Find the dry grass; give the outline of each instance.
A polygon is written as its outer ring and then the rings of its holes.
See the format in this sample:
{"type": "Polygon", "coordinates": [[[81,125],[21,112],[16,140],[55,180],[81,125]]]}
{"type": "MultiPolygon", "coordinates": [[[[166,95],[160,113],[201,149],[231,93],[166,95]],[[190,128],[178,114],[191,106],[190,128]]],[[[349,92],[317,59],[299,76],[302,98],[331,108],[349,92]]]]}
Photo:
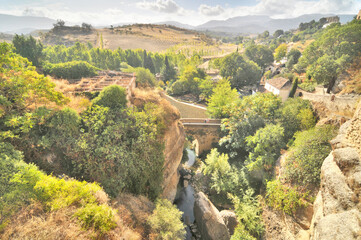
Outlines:
{"type": "Polygon", "coordinates": [[[350,94],[352,93],[361,94],[361,57],[357,58],[348,70],[347,72],[349,77],[342,82],[347,86],[341,91],[341,94],[350,94]]]}
{"type": "MultiPolygon", "coordinates": [[[[63,240],[72,239],[80,240],[101,239],[116,240],[120,239],[133,240],[138,240],[142,239],[141,234],[133,230],[129,227],[125,226],[122,213],[118,212],[119,215],[116,228],[112,230],[105,235],[100,235],[93,229],[83,230],[74,216],[76,209],[75,207],[69,207],[53,212],[46,212],[40,203],[33,203],[33,204],[21,210],[11,221],[2,234],[0,234],[0,239],[25,240],[29,239],[44,240],[63,240]]],[[[132,221],[128,223],[132,226],[132,221]]]]}
{"type": "Polygon", "coordinates": [[[133,105],[139,108],[144,108],[145,104],[148,103],[153,103],[161,107],[164,113],[164,117],[165,117],[164,121],[167,123],[173,122],[178,119],[180,118],[180,114],[178,110],[173,106],[165,99],[161,96],[161,93],[155,90],[147,89],[139,89],[135,88],[130,101],[132,105],[133,105]]]}

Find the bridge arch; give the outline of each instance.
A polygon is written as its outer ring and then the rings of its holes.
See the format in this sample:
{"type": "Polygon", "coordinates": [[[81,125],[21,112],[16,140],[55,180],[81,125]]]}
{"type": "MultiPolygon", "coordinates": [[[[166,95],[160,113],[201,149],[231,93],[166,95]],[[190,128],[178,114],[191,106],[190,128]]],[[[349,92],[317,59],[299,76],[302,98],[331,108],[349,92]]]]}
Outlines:
{"type": "Polygon", "coordinates": [[[220,138],[220,130],[221,120],[217,119],[211,119],[191,118],[182,118],[181,121],[185,129],[187,135],[191,135],[195,140],[196,146],[195,151],[198,156],[203,152],[211,149],[213,144],[218,142],[220,138]]]}

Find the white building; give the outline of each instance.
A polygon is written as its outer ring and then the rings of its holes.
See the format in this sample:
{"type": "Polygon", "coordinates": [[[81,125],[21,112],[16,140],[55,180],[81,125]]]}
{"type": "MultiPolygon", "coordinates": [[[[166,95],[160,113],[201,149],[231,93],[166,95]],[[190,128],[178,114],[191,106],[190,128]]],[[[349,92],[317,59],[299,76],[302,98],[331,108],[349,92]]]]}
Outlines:
{"type": "Polygon", "coordinates": [[[292,85],[291,81],[285,78],[281,77],[272,79],[266,81],[265,88],[268,91],[280,96],[283,102],[284,101],[288,98],[288,97],[292,87],[292,85]]]}

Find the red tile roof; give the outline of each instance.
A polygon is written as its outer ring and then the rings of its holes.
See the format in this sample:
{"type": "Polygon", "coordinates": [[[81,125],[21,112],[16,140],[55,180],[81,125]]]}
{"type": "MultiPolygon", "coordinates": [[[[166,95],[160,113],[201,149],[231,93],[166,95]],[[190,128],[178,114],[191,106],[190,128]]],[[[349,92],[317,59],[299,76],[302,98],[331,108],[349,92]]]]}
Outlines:
{"type": "Polygon", "coordinates": [[[287,79],[282,77],[277,77],[279,78],[274,78],[267,81],[266,83],[267,83],[274,87],[278,89],[281,89],[289,83],[291,82],[287,79]]]}

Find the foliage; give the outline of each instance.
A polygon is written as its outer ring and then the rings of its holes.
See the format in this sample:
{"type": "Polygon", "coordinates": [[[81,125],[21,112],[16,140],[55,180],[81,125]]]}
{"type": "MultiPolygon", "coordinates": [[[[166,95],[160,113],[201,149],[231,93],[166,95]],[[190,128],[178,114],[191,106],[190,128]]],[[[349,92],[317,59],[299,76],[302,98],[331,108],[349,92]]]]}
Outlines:
{"type": "Polygon", "coordinates": [[[280,45],[275,49],[274,56],[274,57],[276,61],[280,61],[282,58],[286,57],[287,51],[287,44],[284,43],[280,45]]]}
{"type": "Polygon", "coordinates": [[[299,83],[299,87],[303,90],[308,92],[312,92],[315,91],[315,86],[316,88],[317,84],[315,81],[306,79],[307,80],[304,80],[300,85],[299,83]]]}
{"type": "Polygon", "coordinates": [[[229,81],[225,79],[221,79],[218,83],[214,89],[213,88],[213,93],[209,99],[208,98],[208,103],[207,112],[211,117],[216,118],[220,118],[228,116],[230,110],[230,106],[237,101],[238,97],[238,94],[236,90],[231,88],[231,85],[229,81]]]}
{"type": "Polygon", "coordinates": [[[295,136],[295,140],[290,150],[290,154],[286,160],[286,172],[285,170],[286,177],[289,181],[304,185],[319,185],[320,179],[321,167],[324,160],[327,156],[331,150],[330,146],[329,141],[334,137],[335,131],[334,127],[328,125],[314,128],[301,132],[297,133],[295,136]]]}
{"type": "Polygon", "coordinates": [[[293,49],[290,50],[287,55],[287,60],[288,58],[286,65],[286,66],[288,69],[292,69],[294,65],[298,63],[298,61],[301,56],[301,52],[298,50],[293,48],[293,49]]]}
{"type": "Polygon", "coordinates": [[[257,66],[257,64],[252,61],[247,61],[238,53],[234,53],[230,55],[223,58],[221,62],[220,73],[221,76],[230,80],[232,87],[239,89],[245,86],[248,86],[256,84],[260,81],[262,74],[261,68],[257,66]]]}
{"type": "Polygon", "coordinates": [[[76,217],[80,220],[82,224],[85,229],[92,228],[99,231],[101,234],[105,233],[109,231],[117,226],[115,219],[116,213],[117,212],[107,205],[88,204],[84,206],[85,207],[79,209],[75,214],[76,217]]]}
{"type": "Polygon", "coordinates": [[[306,207],[308,204],[306,201],[308,194],[306,193],[301,193],[297,191],[298,190],[284,185],[278,180],[274,180],[272,181],[268,181],[266,189],[267,193],[266,196],[266,200],[267,204],[275,209],[282,211],[289,215],[292,215],[296,213],[296,210],[302,207],[306,207]]]}
{"type": "Polygon", "coordinates": [[[279,124],[275,125],[273,124],[269,124],[262,128],[257,130],[255,134],[246,138],[247,145],[250,149],[250,153],[247,162],[247,168],[251,171],[258,170],[262,170],[271,171],[274,164],[277,159],[280,155],[280,150],[285,146],[284,139],[284,128],[279,124]]]}
{"type": "Polygon", "coordinates": [[[104,214],[114,212],[108,205],[98,203],[97,193],[103,189],[95,183],[80,182],[75,180],[68,180],[60,179],[47,175],[42,172],[34,165],[23,162],[21,153],[14,150],[10,144],[4,143],[0,143],[1,153],[1,165],[7,164],[7,168],[0,168],[1,183],[1,187],[5,187],[0,193],[0,224],[3,228],[9,218],[23,206],[25,206],[33,201],[39,201],[46,206],[48,211],[53,211],[70,206],[78,208],[75,215],[79,217],[80,223],[87,228],[91,226],[103,233],[108,231],[116,226],[114,216],[114,214],[104,214]]]}
{"type": "Polygon", "coordinates": [[[343,25],[337,24],[333,24],[327,27],[317,38],[317,39],[308,46],[303,53],[296,68],[299,72],[306,71],[319,83],[325,84],[329,84],[329,88],[328,91],[330,91],[337,77],[344,69],[350,63],[361,53],[361,25],[360,21],[354,20],[353,21],[343,25]]]}
{"type": "Polygon", "coordinates": [[[175,69],[173,65],[169,63],[168,57],[166,56],[164,61],[164,65],[161,69],[161,74],[165,83],[167,82],[171,82],[175,80],[177,74],[175,69]]]}
{"type": "Polygon", "coordinates": [[[112,85],[104,88],[100,93],[95,99],[92,100],[93,104],[98,105],[103,107],[107,107],[110,109],[114,110],[118,109],[122,109],[126,107],[127,100],[126,97],[126,89],[117,85],[112,85]]]}
{"type": "Polygon", "coordinates": [[[230,166],[228,162],[228,155],[222,154],[224,153],[220,154],[219,153],[216,148],[212,149],[210,154],[208,154],[206,159],[204,168],[202,168],[202,172],[206,175],[211,175],[217,172],[222,175],[223,174],[224,174],[230,170],[230,166]]]}
{"type": "Polygon", "coordinates": [[[184,239],[185,233],[184,225],[181,221],[182,212],[181,212],[169,201],[165,199],[158,199],[156,203],[156,207],[153,213],[148,219],[148,223],[151,227],[153,233],[154,232],[156,236],[156,239],[163,240],[179,240],[184,239]]]}
{"type": "Polygon", "coordinates": [[[272,49],[271,51],[267,46],[261,45],[251,45],[245,49],[245,54],[248,58],[250,60],[256,63],[257,63],[257,65],[263,69],[264,69],[274,61],[272,49]]]}
{"type": "Polygon", "coordinates": [[[191,65],[186,65],[188,66],[185,66],[178,80],[174,82],[169,90],[170,93],[176,95],[182,95],[190,93],[196,96],[199,96],[200,92],[199,85],[205,78],[205,74],[203,70],[197,68],[191,65]]]}
{"type": "Polygon", "coordinates": [[[163,143],[159,139],[159,135],[157,125],[157,119],[151,112],[132,110],[111,109],[96,105],[94,105],[82,114],[83,125],[82,132],[77,144],[76,155],[77,176],[83,176],[86,180],[100,182],[108,194],[115,197],[120,192],[126,191],[138,194],[144,194],[153,199],[157,197],[161,189],[162,174],[164,161],[163,150],[163,143]]]}
{"type": "Polygon", "coordinates": [[[292,98],[293,98],[297,90],[298,82],[298,78],[295,78],[293,81],[291,90],[289,94],[289,97],[292,98]]]}
{"type": "Polygon", "coordinates": [[[43,46],[41,42],[36,40],[32,36],[26,37],[23,35],[20,36],[16,34],[15,35],[12,42],[15,49],[15,53],[17,53],[23,57],[28,59],[35,66],[39,67],[43,56],[43,46]]]}
{"type": "Polygon", "coordinates": [[[151,73],[149,69],[147,69],[139,67],[140,68],[135,68],[134,70],[136,74],[136,79],[137,87],[155,87],[157,84],[156,78],[155,78],[154,74],[151,73]]]}
{"type": "Polygon", "coordinates": [[[234,204],[235,210],[239,224],[235,231],[235,232],[231,239],[239,239],[235,236],[241,236],[245,239],[255,239],[261,237],[264,231],[264,227],[262,223],[261,212],[261,208],[258,199],[252,197],[253,193],[253,190],[248,190],[242,198],[231,196],[232,200],[234,204]]]}
{"type": "Polygon", "coordinates": [[[83,77],[91,77],[97,75],[97,70],[99,69],[84,61],[73,61],[71,62],[62,63],[54,64],[48,63],[44,64],[44,66],[43,70],[45,74],[48,74],[54,76],[58,78],[73,79],[79,79],[83,77]]]}
{"type": "Polygon", "coordinates": [[[35,121],[35,116],[29,111],[28,107],[40,104],[45,104],[51,102],[61,105],[69,101],[59,92],[55,91],[55,84],[48,79],[36,72],[35,69],[27,60],[12,52],[11,46],[6,43],[0,43],[0,61],[2,65],[0,69],[0,101],[1,105],[0,109],[0,138],[13,138],[22,132],[28,132],[32,127],[35,121]]]}
{"type": "Polygon", "coordinates": [[[306,100],[299,98],[288,98],[284,103],[280,109],[280,121],[285,130],[285,135],[286,139],[292,138],[294,134],[298,131],[306,130],[313,127],[316,123],[316,119],[314,115],[313,116],[312,106],[310,102],[306,100]]]}

